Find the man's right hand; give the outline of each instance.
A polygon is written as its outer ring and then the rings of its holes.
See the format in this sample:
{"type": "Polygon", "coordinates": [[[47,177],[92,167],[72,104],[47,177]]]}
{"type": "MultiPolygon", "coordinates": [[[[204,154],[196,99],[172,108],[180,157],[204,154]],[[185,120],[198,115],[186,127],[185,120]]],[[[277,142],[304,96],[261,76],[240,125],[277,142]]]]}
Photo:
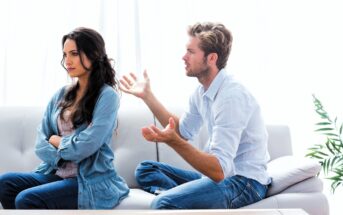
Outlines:
{"type": "Polygon", "coordinates": [[[144,79],[145,80],[138,80],[137,76],[133,73],[128,74],[130,75],[124,75],[121,79],[120,77],[120,82],[119,89],[124,92],[130,94],[131,94],[144,100],[145,100],[149,93],[151,95],[150,82],[146,69],[143,73],[144,79]]]}
{"type": "Polygon", "coordinates": [[[174,118],[176,125],[175,124],[176,130],[178,133],[178,123],[179,119],[175,116],[170,113],[158,100],[154,95],[151,90],[150,85],[150,81],[146,69],[143,73],[143,80],[138,80],[135,74],[131,73],[128,75],[124,75],[121,79],[120,77],[120,82],[119,89],[124,92],[135,96],[142,99],[156,117],[163,127],[166,127],[169,123],[169,118],[172,117],[174,118]]]}

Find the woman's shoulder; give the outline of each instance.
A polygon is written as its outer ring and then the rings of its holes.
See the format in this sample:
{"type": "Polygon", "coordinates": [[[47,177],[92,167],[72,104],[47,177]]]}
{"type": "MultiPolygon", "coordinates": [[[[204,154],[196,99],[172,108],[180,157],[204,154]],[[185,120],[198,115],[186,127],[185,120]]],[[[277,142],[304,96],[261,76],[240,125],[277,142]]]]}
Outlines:
{"type": "Polygon", "coordinates": [[[118,93],[116,89],[115,89],[111,86],[107,84],[105,84],[101,89],[100,95],[101,94],[110,94],[117,95],[118,93]]]}
{"type": "Polygon", "coordinates": [[[107,84],[104,84],[104,85],[101,90],[101,92],[112,91],[110,92],[114,91],[112,92],[116,93],[116,90],[111,86],[107,84]]]}
{"type": "Polygon", "coordinates": [[[68,86],[64,86],[60,88],[54,93],[53,98],[53,100],[60,100],[64,95],[64,94],[68,88],[68,86]]]}
{"type": "Polygon", "coordinates": [[[117,90],[115,90],[112,86],[105,84],[102,88],[100,94],[102,95],[107,94],[112,95],[116,95],[116,97],[118,93],[117,90]]]}
{"type": "Polygon", "coordinates": [[[104,99],[108,101],[109,100],[113,100],[117,102],[118,102],[119,98],[119,96],[117,90],[116,90],[112,87],[106,84],[102,87],[102,88],[99,95],[99,100],[104,99]]]}

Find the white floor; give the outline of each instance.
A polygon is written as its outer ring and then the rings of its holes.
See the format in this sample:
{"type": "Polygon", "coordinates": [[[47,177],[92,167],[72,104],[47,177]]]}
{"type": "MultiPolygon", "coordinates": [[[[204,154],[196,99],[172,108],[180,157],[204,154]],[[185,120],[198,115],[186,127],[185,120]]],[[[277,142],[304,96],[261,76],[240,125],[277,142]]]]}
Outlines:
{"type": "Polygon", "coordinates": [[[336,190],[334,194],[331,191],[330,183],[328,180],[324,179],[323,178],[324,184],[324,192],[328,198],[330,210],[330,215],[342,215],[343,207],[343,186],[339,186],[336,190]]]}

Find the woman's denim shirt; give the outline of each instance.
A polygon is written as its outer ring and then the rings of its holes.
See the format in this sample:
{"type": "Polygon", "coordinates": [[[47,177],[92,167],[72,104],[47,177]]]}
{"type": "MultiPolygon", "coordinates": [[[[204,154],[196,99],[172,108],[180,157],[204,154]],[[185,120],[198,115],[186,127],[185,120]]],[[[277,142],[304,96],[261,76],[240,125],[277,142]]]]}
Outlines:
{"type": "Polygon", "coordinates": [[[35,151],[37,155],[43,162],[37,167],[36,172],[47,174],[53,174],[57,168],[60,161],[72,161],[78,164],[78,173],[77,177],[78,183],[78,209],[111,209],[120,203],[120,201],[128,195],[129,189],[124,180],[117,174],[113,164],[114,155],[110,145],[113,132],[116,126],[119,103],[119,97],[112,87],[105,85],[102,89],[94,108],[92,122],[89,124],[84,124],[76,128],[74,133],[68,136],[62,137],[59,147],[57,149],[48,142],[49,138],[53,135],[59,135],[57,124],[57,118],[60,113],[60,109],[59,104],[64,95],[65,87],[59,90],[52,98],[47,107],[40,126],[39,125],[36,141],[35,151]]]}

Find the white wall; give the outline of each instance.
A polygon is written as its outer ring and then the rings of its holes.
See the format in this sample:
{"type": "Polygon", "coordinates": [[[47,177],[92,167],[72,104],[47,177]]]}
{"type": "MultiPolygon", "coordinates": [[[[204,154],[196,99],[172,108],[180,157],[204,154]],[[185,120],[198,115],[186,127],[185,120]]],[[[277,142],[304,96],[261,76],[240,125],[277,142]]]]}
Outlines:
{"type": "Polygon", "coordinates": [[[98,1],[84,0],[64,0],[56,1],[34,0],[1,0],[0,8],[0,105],[45,105],[55,90],[70,81],[60,65],[61,55],[61,46],[60,42],[62,35],[79,26],[93,27],[101,33],[106,39],[108,54],[116,60],[116,68],[119,74],[135,71],[140,73],[144,68],[148,69],[152,82],[152,86],[159,98],[168,105],[186,105],[188,96],[197,84],[196,80],[184,76],[184,64],[181,59],[185,51],[185,45],[187,38],[186,27],[198,21],[215,21],[222,22],[232,31],[234,38],[233,49],[226,69],[235,76],[251,90],[260,102],[267,124],[281,123],[290,125],[292,131],[295,153],[301,156],[305,154],[308,147],[322,140],[313,131],[313,125],[318,119],[313,110],[312,97],[313,92],[319,97],[332,115],[343,118],[343,105],[341,93],[342,52],[343,48],[343,33],[340,26],[343,19],[343,8],[339,0],[290,0],[286,1],[268,0],[151,0],[102,0],[98,1]]]}

